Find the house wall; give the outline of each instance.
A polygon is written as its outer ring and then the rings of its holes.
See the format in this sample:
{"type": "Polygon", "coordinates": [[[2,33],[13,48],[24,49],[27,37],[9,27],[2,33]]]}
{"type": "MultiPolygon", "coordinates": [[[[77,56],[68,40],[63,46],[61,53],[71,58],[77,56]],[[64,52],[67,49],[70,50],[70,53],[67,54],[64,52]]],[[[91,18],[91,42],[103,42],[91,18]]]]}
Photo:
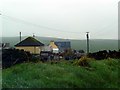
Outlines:
{"type": "Polygon", "coordinates": [[[52,51],[52,48],[49,46],[44,46],[42,50],[45,51],[52,51]]]}
{"type": "Polygon", "coordinates": [[[26,47],[22,46],[24,47],[18,46],[20,47],[14,47],[17,49],[22,50],[23,48],[24,51],[28,51],[32,54],[40,54],[40,52],[41,52],[43,47],[33,46],[24,46],[26,47]]]}
{"type": "Polygon", "coordinates": [[[53,42],[55,41],[51,41],[49,45],[49,46],[52,50],[53,53],[59,53],[59,49],[58,46],[53,42]]]}
{"type": "Polygon", "coordinates": [[[58,48],[54,48],[52,49],[53,53],[59,53],[59,49],[58,48]]]}

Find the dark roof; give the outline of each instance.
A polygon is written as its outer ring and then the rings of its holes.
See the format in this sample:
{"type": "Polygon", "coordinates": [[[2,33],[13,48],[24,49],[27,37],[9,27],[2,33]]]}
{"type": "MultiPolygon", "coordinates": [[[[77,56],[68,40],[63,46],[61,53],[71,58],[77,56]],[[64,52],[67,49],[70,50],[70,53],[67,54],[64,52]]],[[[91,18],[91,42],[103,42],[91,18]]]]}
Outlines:
{"type": "Polygon", "coordinates": [[[56,41],[55,43],[58,47],[60,50],[61,51],[65,50],[66,49],[71,48],[71,44],[70,41],[56,41]]]}
{"type": "Polygon", "coordinates": [[[40,42],[39,41],[32,37],[29,37],[27,38],[15,45],[16,46],[44,46],[44,44],[40,42]]]}

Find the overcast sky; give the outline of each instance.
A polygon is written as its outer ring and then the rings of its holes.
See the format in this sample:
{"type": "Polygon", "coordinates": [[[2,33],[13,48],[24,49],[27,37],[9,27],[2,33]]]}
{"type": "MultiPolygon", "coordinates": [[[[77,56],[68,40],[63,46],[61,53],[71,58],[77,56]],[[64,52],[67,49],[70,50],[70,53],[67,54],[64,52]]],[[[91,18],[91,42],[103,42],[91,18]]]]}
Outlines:
{"type": "Polygon", "coordinates": [[[2,0],[1,7],[2,14],[1,19],[2,17],[2,36],[8,36],[6,37],[13,36],[18,36],[20,31],[21,31],[23,36],[31,36],[34,32],[36,36],[49,37],[55,37],[69,39],[85,39],[85,32],[90,32],[90,38],[93,39],[117,39],[118,37],[118,1],[120,0],[2,0]]]}

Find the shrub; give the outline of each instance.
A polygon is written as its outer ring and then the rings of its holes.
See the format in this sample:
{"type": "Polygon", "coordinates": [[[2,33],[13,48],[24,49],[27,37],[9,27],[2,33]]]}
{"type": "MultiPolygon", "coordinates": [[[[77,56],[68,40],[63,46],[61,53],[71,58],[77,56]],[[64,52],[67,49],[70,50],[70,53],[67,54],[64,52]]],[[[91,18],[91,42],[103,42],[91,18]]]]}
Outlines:
{"type": "Polygon", "coordinates": [[[30,60],[31,56],[32,55],[28,52],[22,51],[24,50],[12,49],[6,49],[2,50],[2,66],[3,68],[7,68],[13,65],[25,62],[30,60]]]}
{"type": "Polygon", "coordinates": [[[33,55],[30,61],[31,62],[32,62],[36,63],[40,61],[40,58],[36,56],[33,55]]]}
{"type": "Polygon", "coordinates": [[[84,56],[82,57],[78,60],[77,60],[72,64],[77,65],[86,67],[90,67],[89,62],[90,60],[94,60],[85,56],[84,56]]]}

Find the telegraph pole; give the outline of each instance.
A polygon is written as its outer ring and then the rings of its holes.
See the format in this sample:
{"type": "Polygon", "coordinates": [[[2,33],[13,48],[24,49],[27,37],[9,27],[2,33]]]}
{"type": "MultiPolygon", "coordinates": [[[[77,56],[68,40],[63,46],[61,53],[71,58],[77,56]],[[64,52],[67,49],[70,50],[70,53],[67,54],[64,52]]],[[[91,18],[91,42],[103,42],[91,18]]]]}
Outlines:
{"type": "Polygon", "coordinates": [[[89,53],[89,32],[86,32],[87,42],[87,56],[89,53]]]}
{"type": "Polygon", "coordinates": [[[21,41],[21,31],[20,33],[20,43],[21,41]]]}

